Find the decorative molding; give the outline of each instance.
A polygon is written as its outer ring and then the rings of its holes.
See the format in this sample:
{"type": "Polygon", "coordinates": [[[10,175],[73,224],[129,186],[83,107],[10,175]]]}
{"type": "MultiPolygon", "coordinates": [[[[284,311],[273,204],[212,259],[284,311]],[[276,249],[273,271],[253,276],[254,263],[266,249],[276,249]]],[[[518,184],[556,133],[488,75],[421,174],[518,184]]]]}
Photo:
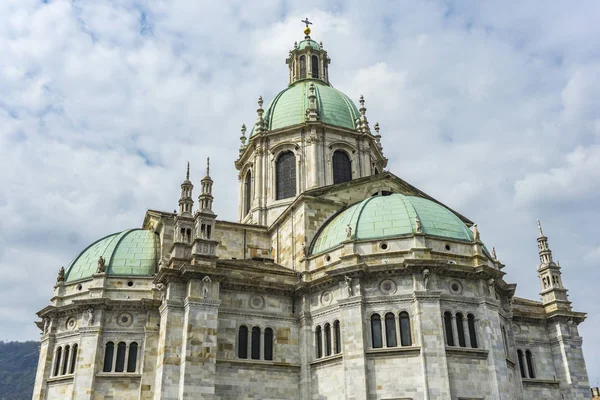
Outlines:
{"type": "Polygon", "coordinates": [[[265,369],[270,371],[277,368],[282,369],[300,369],[302,365],[298,364],[290,363],[274,361],[257,360],[249,359],[216,359],[216,364],[230,364],[240,366],[246,366],[249,368],[265,369]]]}
{"type": "Polygon", "coordinates": [[[313,361],[309,362],[309,364],[311,368],[328,366],[334,364],[338,364],[342,363],[343,359],[343,355],[344,354],[340,353],[339,354],[335,354],[330,356],[328,356],[313,360],[313,361]]]}
{"type": "Polygon", "coordinates": [[[410,357],[419,355],[421,352],[421,346],[400,346],[398,347],[393,347],[370,349],[366,350],[365,352],[368,357],[397,357],[399,356],[410,357]]]}
{"type": "Polygon", "coordinates": [[[484,349],[472,348],[454,347],[446,346],[446,354],[455,356],[472,358],[481,359],[487,359],[489,351],[484,349]]]}

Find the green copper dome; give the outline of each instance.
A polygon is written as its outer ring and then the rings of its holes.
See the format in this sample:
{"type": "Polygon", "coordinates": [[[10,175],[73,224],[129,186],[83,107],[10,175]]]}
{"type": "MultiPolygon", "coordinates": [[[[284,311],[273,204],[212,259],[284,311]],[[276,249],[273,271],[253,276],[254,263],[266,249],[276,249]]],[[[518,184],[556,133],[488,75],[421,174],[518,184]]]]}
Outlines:
{"type": "Polygon", "coordinates": [[[320,49],[320,45],[315,41],[310,39],[308,40],[303,40],[298,43],[298,49],[301,50],[307,48],[305,47],[310,47],[313,49],[318,50],[320,49]]]}
{"type": "Polygon", "coordinates": [[[349,224],[352,228],[352,240],[378,239],[405,235],[411,235],[416,232],[415,218],[418,214],[424,234],[469,242],[473,241],[473,235],[470,229],[452,212],[443,206],[424,198],[399,194],[393,194],[389,196],[374,196],[353,205],[336,215],[325,224],[313,242],[311,253],[316,254],[329,250],[346,240],[346,228],[349,224]]]}
{"type": "Polygon", "coordinates": [[[309,84],[314,82],[317,107],[320,121],[329,124],[348,129],[355,129],[355,121],[360,115],[354,103],[344,94],[320,80],[314,79],[305,79],[296,82],[282,91],[270,102],[265,111],[265,120],[270,131],[299,124],[305,122],[306,110],[309,106],[309,84]]]}
{"type": "Polygon", "coordinates": [[[65,281],[69,282],[90,277],[97,272],[99,256],[103,257],[105,261],[105,272],[109,275],[130,275],[151,276],[156,272],[159,247],[158,235],[154,232],[149,230],[133,229],[106,236],[93,243],[77,256],[66,269],[65,281]]]}

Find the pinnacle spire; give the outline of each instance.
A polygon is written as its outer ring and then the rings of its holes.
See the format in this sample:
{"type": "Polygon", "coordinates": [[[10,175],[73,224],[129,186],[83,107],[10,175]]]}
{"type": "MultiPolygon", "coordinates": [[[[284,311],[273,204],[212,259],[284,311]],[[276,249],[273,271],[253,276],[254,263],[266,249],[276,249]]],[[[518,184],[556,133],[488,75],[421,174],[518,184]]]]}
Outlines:
{"type": "Polygon", "coordinates": [[[210,177],[210,157],[207,157],[206,175],[208,177],[210,177]]]}
{"type": "Polygon", "coordinates": [[[190,164],[188,160],[187,164],[186,175],[186,180],[189,180],[190,170],[190,164]]]}

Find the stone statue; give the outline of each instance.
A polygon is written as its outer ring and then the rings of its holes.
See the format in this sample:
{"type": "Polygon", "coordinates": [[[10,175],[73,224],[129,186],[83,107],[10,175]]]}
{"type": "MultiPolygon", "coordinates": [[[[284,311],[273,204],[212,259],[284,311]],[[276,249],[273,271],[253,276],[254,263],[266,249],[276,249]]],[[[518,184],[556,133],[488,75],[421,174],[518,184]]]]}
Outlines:
{"type": "Polygon", "coordinates": [[[429,277],[430,272],[428,269],[424,269],[423,274],[423,279],[425,291],[429,289],[430,278],[429,277]]]}
{"type": "Polygon", "coordinates": [[[352,227],[348,224],[346,227],[346,240],[351,240],[352,234],[352,227]]]}
{"type": "Polygon", "coordinates": [[[50,327],[50,319],[51,318],[45,317],[43,321],[44,323],[43,330],[43,334],[45,334],[49,333],[50,327]]]}
{"type": "Polygon", "coordinates": [[[488,283],[488,288],[490,296],[493,298],[495,297],[495,281],[492,277],[491,279],[489,279],[487,283],[488,283]]]}
{"type": "Polygon", "coordinates": [[[344,276],[347,291],[348,297],[352,297],[353,295],[352,282],[352,278],[346,275],[345,278],[344,276]]]}
{"type": "Polygon", "coordinates": [[[63,267],[62,266],[59,270],[56,281],[57,283],[64,282],[65,278],[65,268],[63,267]]]}
{"type": "Polygon", "coordinates": [[[417,214],[417,216],[415,218],[416,233],[423,233],[422,228],[421,220],[420,219],[417,214]]]}
{"type": "Polygon", "coordinates": [[[105,259],[101,256],[100,256],[97,263],[97,269],[96,273],[100,274],[105,273],[105,259]]]}
{"type": "Polygon", "coordinates": [[[203,298],[208,298],[210,291],[211,280],[209,276],[207,275],[202,279],[203,285],[202,291],[203,295],[203,298]]]}
{"type": "Polygon", "coordinates": [[[94,324],[94,322],[95,312],[93,308],[88,308],[87,312],[88,316],[88,325],[90,326],[94,324]]]}
{"type": "Polygon", "coordinates": [[[492,250],[492,256],[494,260],[497,260],[497,256],[495,247],[493,247],[492,250]]]}
{"type": "Polygon", "coordinates": [[[479,242],[480,240],[480,234],[476,223],[475,225],[474,223],[473,228],[474,240],[475,242],[479,242]]]}

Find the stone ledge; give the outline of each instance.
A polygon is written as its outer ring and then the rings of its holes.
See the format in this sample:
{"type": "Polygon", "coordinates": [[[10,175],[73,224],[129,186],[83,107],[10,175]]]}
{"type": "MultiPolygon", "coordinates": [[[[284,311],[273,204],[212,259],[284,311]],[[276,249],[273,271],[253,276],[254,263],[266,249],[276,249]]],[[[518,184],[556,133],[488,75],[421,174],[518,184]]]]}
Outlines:
{"type": "Polygon", "coordinates": [[[257,367],[269,369],[275,368],[294,369],[301,369],[301,364],[295,364],[282,362],[248,359],[217,359],[216,362],[218,364],[229,364],[242,365],[248,367],[257,367]]]}
{"type": "Polygon", "coordinates": [[[385,348],[369,349],[365,352],[368,357],[375,357],[398,356],[415,356],[421,353],[421,346],[400,346],[398,347],[389,347],[385,348]]]}
{"type": "Polygon", "coordinates": [[[115,378],[113,379],[128,378],[137,379],[141,378],[141,374],[139,373],[129,373],[123,372],[121,373],[107,372],[105,373],[98,373],[97,372],[96,377],[101,378],[115,378]]]}
{"type": "Polygon", "coordinates": [[[72,381],[74,377],[74,374],[66,374],[64,375],[52,377],[47,379],[47,383],[62,383],[68,381],[72,381]]]}
{"type": "Polygon", "coordinates": [[[560,381],[556,380],[555,380],[533,379],[529,378],[522,378],[522,381],[524,385],[528,385],[532,386],[539,385],[545,386],[543,385],[558,386],[560,385],[560,381]]]}
{"type": "Polygon", "coordinates": [[[329,356],[328,356],[313,360],[308,364],[312,367],[319,366],[341,362],[343,360],[343,356],[342,353],[341,353],[333,355],[329,356]]]}
{"type": "Polygon", "coordinates": [[[506,360],[507,366],[513,368],[513,369],[515,368],[516,364],[513,360],[507,357],[506,360]]]}
{"type": "Polygon", "coordinates": [[[453,347],[446,347],[446,354],[451,355],[472,358],[487,359],[488,355],[488,350],[482,349],[473,348],[453,347]]]}

